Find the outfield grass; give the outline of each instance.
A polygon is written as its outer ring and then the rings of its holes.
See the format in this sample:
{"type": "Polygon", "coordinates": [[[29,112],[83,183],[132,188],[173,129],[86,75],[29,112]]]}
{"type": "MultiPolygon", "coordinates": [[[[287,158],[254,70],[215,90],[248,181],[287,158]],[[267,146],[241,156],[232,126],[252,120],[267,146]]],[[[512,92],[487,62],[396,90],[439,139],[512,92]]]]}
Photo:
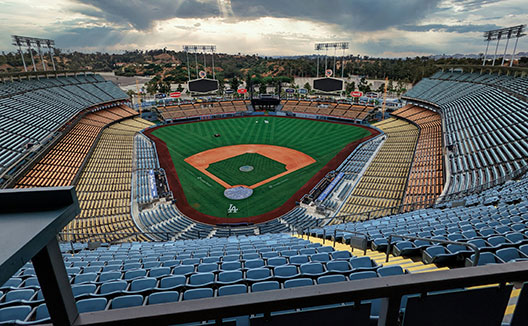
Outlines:
{"type": "Polygon", "coordinates": [[[239,208],[238,213],[228,215],[232,218],[254,216],[268,212],[280,206],[348,144],[369,135],[369,131],[356,126],[309,120],[262,116],[214,120],[163,127],[154,131],[153,135],[159,138],[166,143],[185,195],[190,205],[202,213],[219,217],[227,217],[227,210],[231,203],[239,208]],[[226,199],[223,194],[225,189],[220,185],[184,161],[188,157],[206,150],[219,147],[239,144],[265,144],[288,147],[304,153],[312,157],[316,162],[255,189],[253,195],[245,200],[237,201],[226,199]],[[218,133],[221,137],[213,137],[218,133]],[[268,120],[268,125],[263,121],[268,120]]]}
{"type": "Polygon", "coordinates": [[[286,171],[286,165],[256,153],[247,153],[211,164],[207,170],[224,181],[233,186],[238,185],[245,185],[250,186],[259,182],[286,171]],[[249,172],[242,172],[239,168],[246,165],[255,168],[249,172]]]}

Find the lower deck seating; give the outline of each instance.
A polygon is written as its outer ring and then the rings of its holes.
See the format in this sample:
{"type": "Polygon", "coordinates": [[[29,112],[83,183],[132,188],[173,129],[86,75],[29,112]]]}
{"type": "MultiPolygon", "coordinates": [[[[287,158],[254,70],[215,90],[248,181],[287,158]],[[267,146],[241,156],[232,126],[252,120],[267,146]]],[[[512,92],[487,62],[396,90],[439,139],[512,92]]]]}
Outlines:
{"type": "Polygon", "coordinates": [[[128,107],[122,106],[89,113],[85,116],[30,170],[16,183],[15,188],[43,187],[54,187],[71,185],[74,179],[101,130],[108,124],[114,121],[135,115],[137,113],[128,107]]]}
{"type": "Polygon", "coordinates": [[[199,102],[187,104],[183,104],[174,106],[161,107],[157,108],[164,120],[179,119],[198,116],[213,115],[241,112],[247,111],[247,105],[249,101],[240,100],[236,101],[205,102],[199,102]]]}
{"type": "Polygon", "coordinates": [[[394,112],[392,115],[408,119],[419,126],[420,132],[412,166],[410,171],[408,184],[406,190],[403,204],[408,205],[407,210],[412,210],[430,205],[436,200],[443,190],[443,159],[442,136],[442,127],[441,118],[439,114],[430,110],[411,105],[394,112]]]}
{"type": "MultiPolygon", "coordinates": [[[[107,242],[119,239],[138,239],[130,234],[140,232],[135,226],[130,215],[132,163],[134,137],[135,133],[151,125],[148,121],[138,118],[133,118],[112,125],[103,131],[94,151],[81,174],[77,187],[77,192],[81,209],[79,216],[66,227],[66,232],[85,233],[90,237],[107,242]]],[[[83,240],[83,235],[77,235],[66,239],[72,239],[83,240]]],[[[143,235],[139,239],[146,239],[143,235]]]]}
{"type": "Polygon", "coordinates": [[[390,214],[390,208],[397,206],[401,204],[410,170],[418,136],[418,128],[408,122],[393,118],[391,118],[374,125],[384,131],[387,137],[385,142],[382,146],[356,186],[345,204],[337,215],[351,215],[345,220],[357,220],[363,217],[360,213],[378,210],[364,217],[371,218],[390,214]]]}

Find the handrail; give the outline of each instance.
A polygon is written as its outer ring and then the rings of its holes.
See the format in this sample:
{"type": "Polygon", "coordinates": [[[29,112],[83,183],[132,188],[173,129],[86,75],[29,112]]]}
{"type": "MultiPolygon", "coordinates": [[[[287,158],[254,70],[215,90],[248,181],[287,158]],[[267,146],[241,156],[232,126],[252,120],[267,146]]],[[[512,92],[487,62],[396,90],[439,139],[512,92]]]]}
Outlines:
{"type": "Polygon", "coordinates": [[[392,246],[392,238],[395,237],[411,240],[419,240],[423,241],[434,242],[444,244],[453,244],[462,245],[471,249],[476,253],[473,260],[473,266],[477,266],[480,256],[480,249],[475,245],[470,243],[454,241],[427,238],[402,235],[394,234],[390,234],[389,236],[387,249],[386,252],[386,262],[390,261],[389,260],[389,256],[392,246]]]}
{"type": "MultiPolygon", "coordinates": [[[[366,233],[355,231],[346,230],[342,229],[335,229],[334,232],[334,246],[335,248],[336,240],[336,236],[337,232],[345,232],[353,234],[356,234],[364,236],[365,242],[365,244],[368,244],[368,234],[366,233]]],[[[366,255],[367,247],[366,245],[363,250],[364,250],[364,255],[366,255]]],[[[352,251],[353,251],[352,240],[350,244],[351,250],[352,251]]]]}

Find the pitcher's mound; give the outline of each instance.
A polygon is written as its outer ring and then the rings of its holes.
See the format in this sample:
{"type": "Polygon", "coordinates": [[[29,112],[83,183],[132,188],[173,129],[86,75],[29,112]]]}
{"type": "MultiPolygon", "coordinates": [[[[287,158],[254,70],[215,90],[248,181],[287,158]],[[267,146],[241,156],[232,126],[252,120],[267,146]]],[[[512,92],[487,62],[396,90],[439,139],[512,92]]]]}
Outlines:
{"type": "Polygon", "coordinates": [[[242,172],[250,172],[254,170],[254,167],[249,165],[246,165],[242,166],[238,169],[242,172]]]}

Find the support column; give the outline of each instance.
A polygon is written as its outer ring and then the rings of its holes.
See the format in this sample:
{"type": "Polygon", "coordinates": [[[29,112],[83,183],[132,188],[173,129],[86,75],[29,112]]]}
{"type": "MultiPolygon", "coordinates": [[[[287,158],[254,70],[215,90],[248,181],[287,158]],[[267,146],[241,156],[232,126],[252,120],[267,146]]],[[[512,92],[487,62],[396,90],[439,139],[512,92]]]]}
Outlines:
{"type": "Polygon", "coordinates": [[[499,34],[498,37],[495,51],[492,63],[492,66],[494,66],[496,58],[498,48],[501,37],[501,34],[499,34]]]}
{"type": "Polygon", "coordinates": [[[318,79],[319,75],[319,55],[317,52],[317,74],[316,76],[318,79]]]}
{"type": "Polygon", "coordinates": [[[511,56],[510,65],[508,66],[512,67],[515,54],[516,50],[519,37],[516,37],[515,45],[514,48],[513,52],[511,56]]]}
{"type": "Polygon", "coordinates": [[[504,52],[501,64],[501,66],[504,65],[505,60],[508,46],[510,37],[512,36],[510,35],[508,35],[507,41],[504,52]]]}
{"type": "Polygon", "coordinates": [[[53,69],[53,71],[56,71],[56,67],[54,61],[53,54],[53,50],[52,48],[48,46],[50,58],[52,63],[53,69]]]}
{"type": "Polygon", "coordinates": [[[188,81],[192,80],[191,79],[190,74],[190,67],[189,60],[188,51],[186,51],[187,65],[188,77],[188,81]]]}
{"type": "Polygon", "coordinates": [[[44,72],[45,71],[47,70],[46,67],[43,57],[41,49],[40,42],[38,42],[37,45],[39,56],[40,57],[44,72]]]}
{"type": "Polygon", "coordinates": [[[78,316],[78,311],[72,291],[71,287],[57,239],[53,238],[41,251],[34,256],[32,260],[37,277],[42,290],[52,323],[55,325],[72,325],[78,316]]]}
{"type": "Polygon", "coordinates": [[[487,43],[486,49],[482,65],[484,66],[487,58],[487,55],[489,46],[490,40],[488,40],[487,43]]]}
{"type": "Polygon", "coordinates": [[[27,43],[28,47],[32,62],[33,68],[33,70],[36,72],[37,71],[33,55],[31,45],[32,44],[28,41],[27,43]]]}
{"type": "Polygon", "coordinates": [[[214,58],[214,52],[212,52],[212,71],[213,79],[215,79],[215,73],[214,58]]]}
{"type": "Polygon", "coordinates": [[[24,57],[22,49],[20,44],[18,44],[19,48],[19,50],[22,60],[25,72],[27,72],[27,68],[24,57]]]}

